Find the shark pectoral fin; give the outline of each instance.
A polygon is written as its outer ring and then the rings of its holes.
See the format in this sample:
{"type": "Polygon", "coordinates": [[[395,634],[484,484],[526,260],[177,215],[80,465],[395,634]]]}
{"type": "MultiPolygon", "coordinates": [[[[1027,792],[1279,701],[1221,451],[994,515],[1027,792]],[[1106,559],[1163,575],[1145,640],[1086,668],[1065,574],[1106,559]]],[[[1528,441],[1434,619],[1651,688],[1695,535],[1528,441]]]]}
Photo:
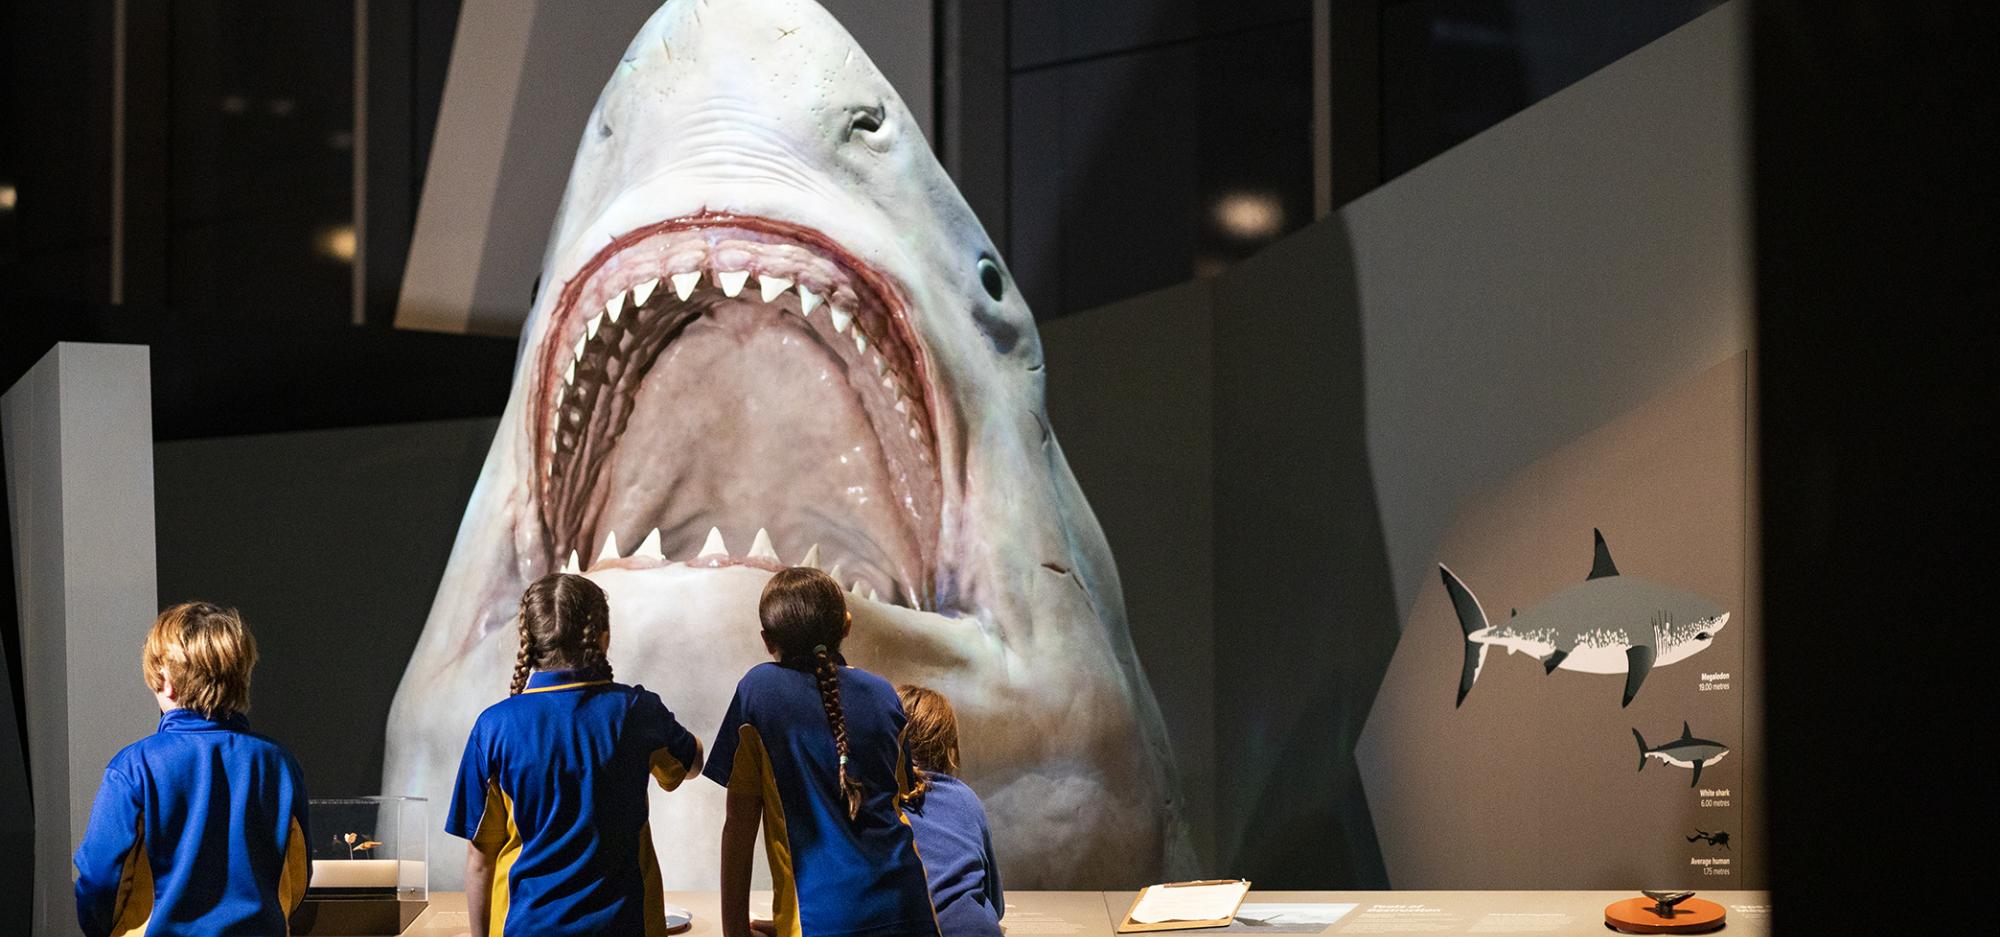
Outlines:
{"type": "Polygon", "coordinates": [[[1656,653],[1653,647],[1646,645],[1635,645],[1627,649],[1628,665],[1625,687],[1621,707],[1628,706],[1632,702],[1655,662],[1656,653]]]}
{"type": "Polygon", "coordinates": [[[1568,655],[1568,650],[1557,649],[1541,660],[1545,669],[1545,675],[1551,673],[1560,666],[1562,662],[1568,655]]]}
{"type": "Polygon", "coordinates": [[[1701,775],[1702,769],[1705,763],[1703,759],[1695,759],[1693,762],[1693,775],[1690,784],[1691,788],[1697,786],[1701,775]]]}

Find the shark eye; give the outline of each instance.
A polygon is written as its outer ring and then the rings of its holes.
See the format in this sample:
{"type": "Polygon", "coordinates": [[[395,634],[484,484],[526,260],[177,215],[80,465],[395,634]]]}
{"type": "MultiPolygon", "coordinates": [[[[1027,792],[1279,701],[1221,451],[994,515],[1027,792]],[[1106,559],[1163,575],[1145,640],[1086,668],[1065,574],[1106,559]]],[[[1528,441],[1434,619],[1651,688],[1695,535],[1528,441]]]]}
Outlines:
{"type": "Polygon", "coordinates": [[[1705,641],[1710,640],[1712,636],[1710,632],[1706,631],[1700,631],[1695,636],[1696,640],[1701,641],[1705,641]]]}
{"type": "Polygon", "coordinates": [[[846,137],[851,140],[858,135],[868,135],[877,133],[882,129],[886,114],[885,109],[880,105],[852,107],[849,111],[846,137]]]}
{"type": "Polygon", "coordinates": [[[998,301],[1003,298],[1005,290],[1004,278],[996,262],[991,257],[981,257],[978,262],[978,271],[982,285],[987,293],[993,300],[998,301]]]}

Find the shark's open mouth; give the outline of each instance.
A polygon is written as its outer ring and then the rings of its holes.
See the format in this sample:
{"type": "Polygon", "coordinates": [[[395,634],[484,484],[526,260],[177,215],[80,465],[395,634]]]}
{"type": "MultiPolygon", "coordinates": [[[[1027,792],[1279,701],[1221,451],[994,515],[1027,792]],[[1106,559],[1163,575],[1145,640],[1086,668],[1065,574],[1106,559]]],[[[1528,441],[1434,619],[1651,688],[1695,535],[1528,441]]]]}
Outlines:
{"type": "Polygon", "coordinates": [[[773,568],[809,560],[864,594],[913,608],[933,610],[941,489],[935,400],[925,356],[897,285],[814,230],[761,218],[707,214],[640,228],[608,244],[570,280],[554,311],[539,355],[535,451],[540,511],[552,568],[569,560],[582,568],[745,564],[773,568]],[[733,555],[725,542],[750,545],[733,555]]]}

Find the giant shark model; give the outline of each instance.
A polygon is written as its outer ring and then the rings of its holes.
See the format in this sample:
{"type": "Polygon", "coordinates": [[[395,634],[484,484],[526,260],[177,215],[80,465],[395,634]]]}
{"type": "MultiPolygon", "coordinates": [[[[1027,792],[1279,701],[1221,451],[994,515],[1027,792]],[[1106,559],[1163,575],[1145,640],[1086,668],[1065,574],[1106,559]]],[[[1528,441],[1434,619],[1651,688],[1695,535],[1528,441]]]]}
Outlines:
{"type": "Polygon", "coordinates": [[[1708,648],[1730,614],[1699,595],[1635,578],[1620,576],[1600,531],[1594,531],[1594,562],[1586,581],[1553,596],[1524,613],[1515,613],[1499,626],[1490,624],[1477,598],[1449,568],[1440,563],[1440,575],[1458,617],[1464,637],[1464,658],[1456,705],[1462,705],[1483,666],[1488,649],[1497,646],[1538,659],[1547,674],[1559,669],[1596,674],[1626,674],[1621,706],[1629,706],[1653,667],[1674,664],[1708,648]]]}
{"type": "MultiPolygon", "coordinates": [[[[1690,787],[1697,786],[1704,766],[1718,762],[1729,753],[1728,747],[1719,742],[1693,737],[1689,725],[1684,720],[1682,736],[1657,746],[1649,746],[1636,728],[1631,730],[1639,749],[1638,770],[1643,771],[1647,758],[1655,758],[1670,766],[1692,769],[1690,787]]],[[[1721,834],[1726,841],[1727,834],[1721,834]]]]}
{"type": "MultiPolygon", "coordinates": [[[[564,567],[582,570],[611,597],[616,676],[654,688],[697,735],[712,735],[741,673],[766,657],[757,631],[756,598],[771,572],[794,562],[823,567],[850,585],[854,630],[845,652],[856,665],[944,691],[959,710],[966,780],[983,796],[1010,886],[1105,887],[1154,881],[1180,866],[1185,849],[1165,729],[1130,642],[1117,571],[1045,417],[1043,356],[1033,318],[990,240],[932,154],[904,103],[831,15],[805,0],[671,0],[638,31],[592,111],[551,236],[509,401],[390,717],[385,789],[445,801],[471,721],[505,693],[516,648],[517,597],[534,577],[564,567]]],[[[719,787],[700,783],[654,797],[653,826],[669,887],[713,888],[724,797],[719,787]]],[[[457,842],[433,835],[441,888],[457,879],[457,842]]]]}

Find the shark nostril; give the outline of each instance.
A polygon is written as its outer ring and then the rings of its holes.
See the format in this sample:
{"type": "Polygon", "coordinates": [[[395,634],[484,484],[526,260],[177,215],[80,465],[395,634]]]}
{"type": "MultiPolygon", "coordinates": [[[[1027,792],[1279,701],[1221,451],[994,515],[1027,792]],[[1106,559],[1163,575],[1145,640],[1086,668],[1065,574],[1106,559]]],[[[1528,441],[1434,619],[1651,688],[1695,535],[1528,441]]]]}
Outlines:
{"type": "Polygon", "coordinates": [[[997,353],[1010,354],[1020,342],[1021,333],[1018,327],[986,309],[974,308],[972,314],[975,323],[997,353]]]}

